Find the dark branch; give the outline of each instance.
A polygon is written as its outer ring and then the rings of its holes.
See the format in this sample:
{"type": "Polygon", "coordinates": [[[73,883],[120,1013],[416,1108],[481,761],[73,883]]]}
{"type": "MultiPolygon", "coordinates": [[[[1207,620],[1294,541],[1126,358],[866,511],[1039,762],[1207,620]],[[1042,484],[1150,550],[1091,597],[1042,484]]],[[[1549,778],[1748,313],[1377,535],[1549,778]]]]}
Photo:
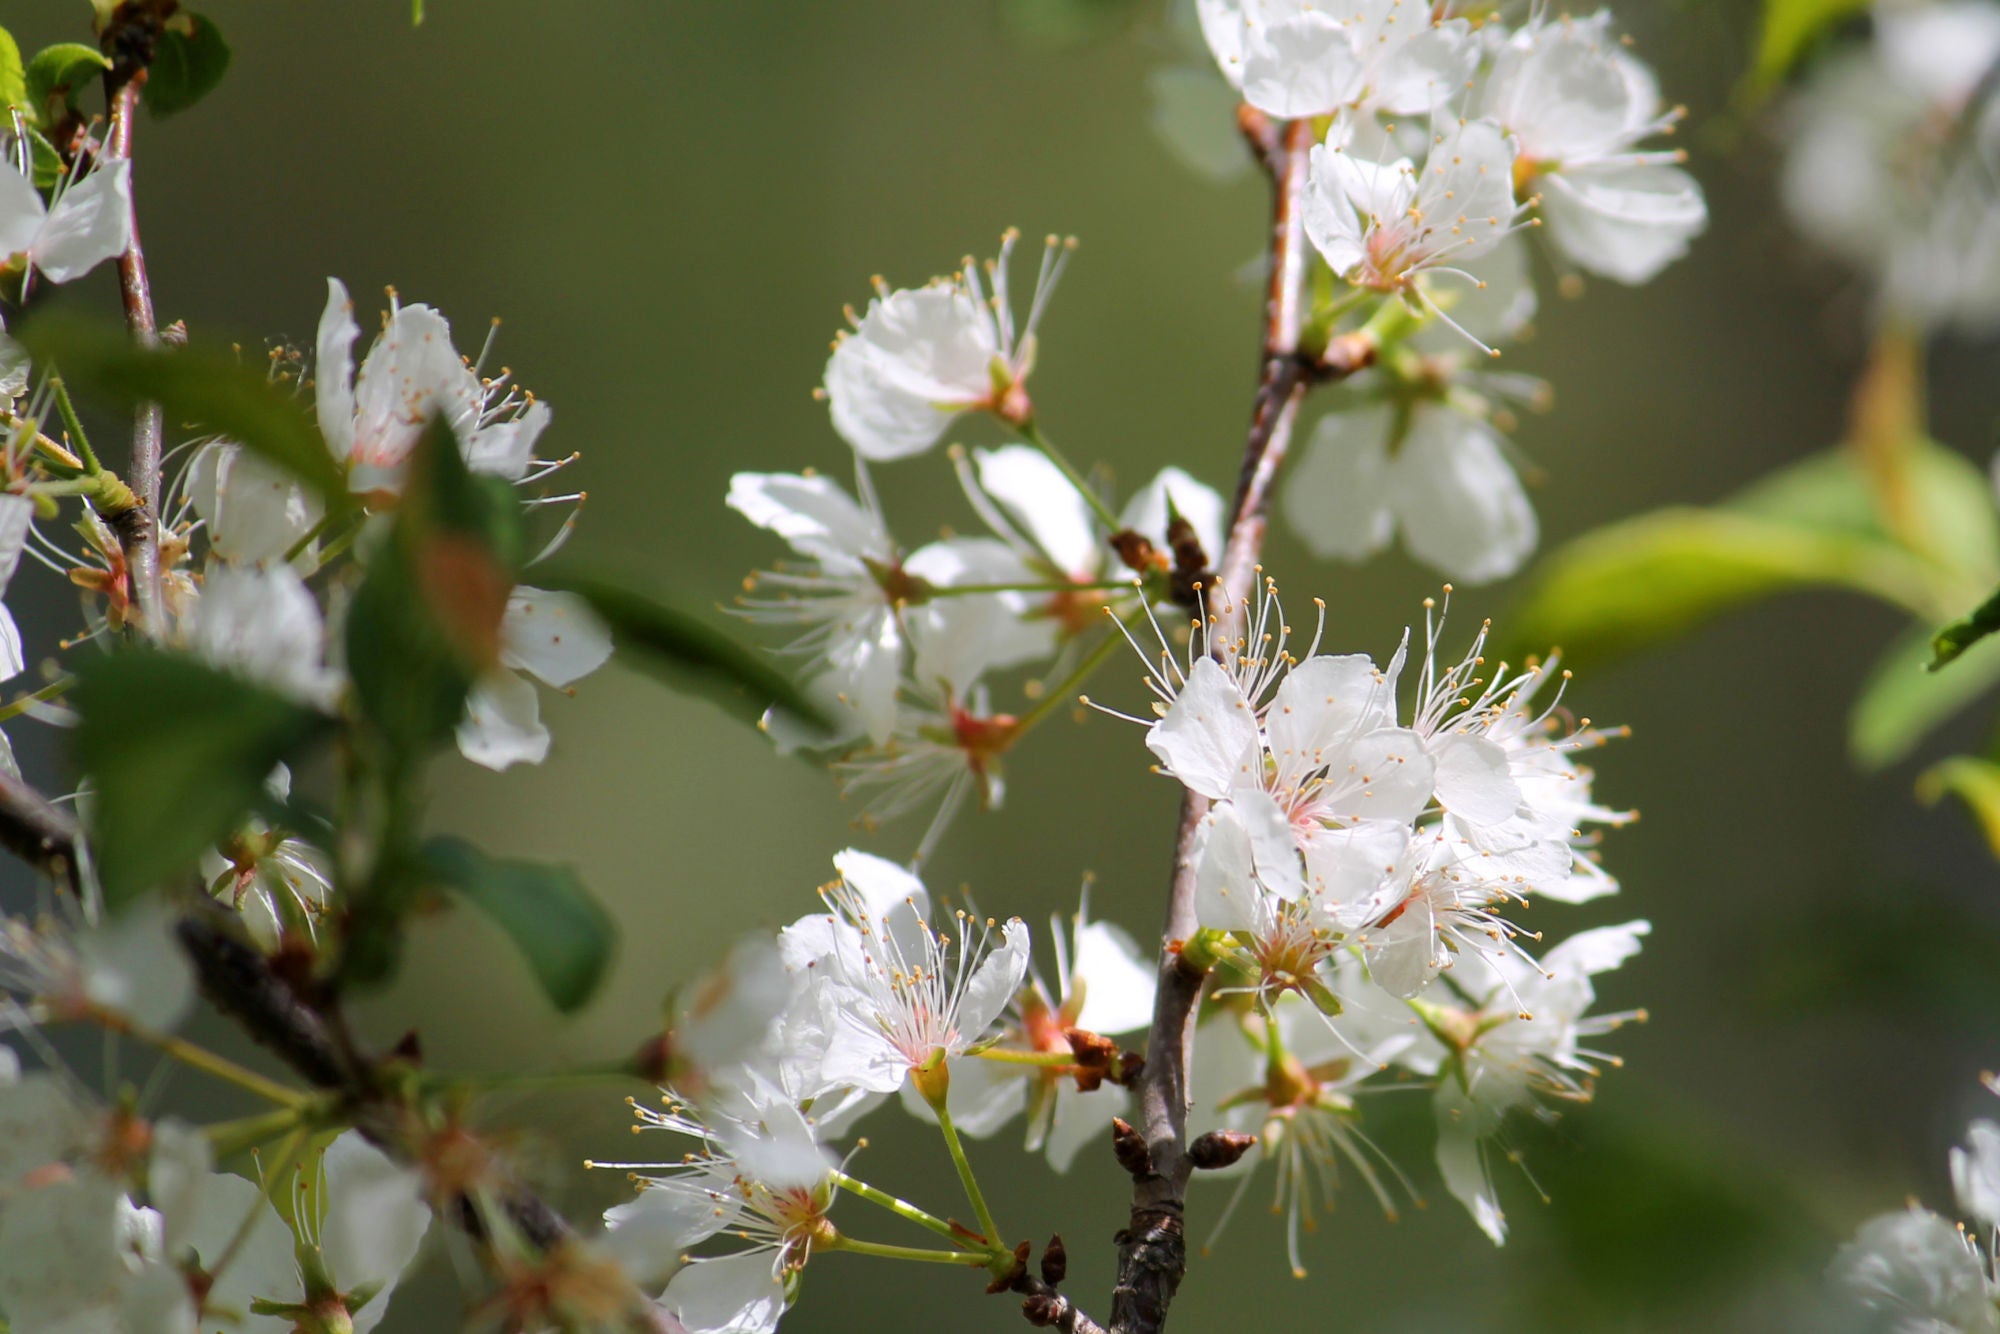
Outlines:
{"type": "MultiPolygon", "coordinates": [[[[1322,357],[1300,347],[1308,256],[1300,210],[1311,138],[1308,122],[1277,123],[1247,107],[1238,122],[1274,184],[1270,271],[1260,372],[1225,547],[1217,566],[1219,587],[1208,591],[1207,606],[1217,619],[1208,639],[1213,646],[1238,635],[1262,550],[1272,487],[1289,448],[1298,407],[1312,384],[1347,376],[1373,362],[1373,346],[1350,335],[1332,339],[1322,357]]],[[[1119,1264],[1111,1314],[1110,1334],[1158,1334],[1186,1269],[1185,1189],[1194,1166],[1188,1155],[1186,1122],[1193,1035],[1205,975],[1182,959],[1177,947],[1195,933],[1193,847],[1210,802],[1189,791],[1183,797],[1154,1014],[1138,1096],[1138,1128],[1148,1170],[1135,1173],[1129,1225],[1118,1234],[1119,1264]]],[[[1129,1146],[1120,1161],[1139,1160],[1129,1146]]]]}
{"type": "MultiPolygon", "coordinates": [[[[141,505],[117,528],[130,589],[147,634],[157,637],[163,630],[157,517],[160,512],[163,414],[158,404],[142,404],[136,412],[131,459],[125,478],[141,505]]],[[[129,242],[117,265],[128,328],[138,343],[150,347],[158,342],[157,327],[134,201],[128,218],[129,242]]],[[[140,67],[110,90],[111,113],[106,143],[107,155],[130,159],[133,123],[145,70],[140,67]]]]}

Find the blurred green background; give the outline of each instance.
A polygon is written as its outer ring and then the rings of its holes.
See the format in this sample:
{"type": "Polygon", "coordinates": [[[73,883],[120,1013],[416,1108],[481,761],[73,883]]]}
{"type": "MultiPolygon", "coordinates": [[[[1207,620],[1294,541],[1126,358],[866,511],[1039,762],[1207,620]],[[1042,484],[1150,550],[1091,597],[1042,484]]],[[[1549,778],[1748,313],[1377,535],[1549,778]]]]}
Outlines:
{"type": "MultiPolygon", "coordinates": [[[[722,506],[733,470],[847,469],[813,388],[843,303],[864,301],[871,273],[908,285],[992,246],[1006,225],[1083,241],[1045,326],[1035,399],[1055,438],[1134,485],[1171,461],[1228,490],[1254,383],[1264,185],[1250,173],[1221,188],[1190,175],[1150,130],[1152,72],[1190,59],[1157,0],[919,0],[432,4],[418,29],[400,3],[208,3],[236,51],[222,89],[188,115],[139,125],[136,185],[162,320],[309,345],[331,273],[366,306],[384,285],[443,309],[472,349],[489,315],[504,316],[497,355],[556,410],[544,452],[579,450],[589,501],[573,552],[699,605],[724,601],[778,546],[722,506]]],[[[1613,1040],[1630,1065],[1552,1130],[1521,1125],[1517,1140],[1552,1204],[1503,1171],[1515,1238],[1494,1250],[1435,1182],[1422,1097],[1372,1102],[1368,1123],[1433,1200],[1393,1226],[1356,1190],[1306,1247],[1309,1281],[1289,1278],[1276,1221],[1248,1207],[1185,1283],[1174,1326],[1210,1330],[1229,1320],[1361,1331],[1764,1331],[1838,1328],[1819,1303],[1819,1268],[1862,1218],[1915,1194],[1946,1205],[1945,1149],[1990,1101],[1974,1077],[2000,1061],[2000,879],[1959,812],[1916,807],[1910,767],[1862,780],[1843,757],[1843,710],[1896,620],[1837,596],[1798,596],[1734,617],[1670,649],[1577,682],[1573,702],[1636,733],[1600,757],[1600,795],[1645,814],[1606,848],[1627,893],[1589,908],[1537,907],[1528,924],[1555,934],[1643,915],[1656,925],[1645,955],[1603,985],[1606,1008],[1649,1007],[1653,1021],[1613,1040]]],[[[775,757],[758,734],[615,667],[543,705],[557,741],[547,764],[501,775],[441,764],[433,822],[506,851],[573,860],[624,924],[622,955],[600,1000],[570,1023],[551,1017],[503,941],[465,914],[419,924],[401,984],[367,1008],[377,1038],[417,1025],[440,1068],[557,1067],[623,1053],[653,1025],[661,995],[742,933],[812,910],[831,853],[850,843],[906,857],[922,820],[859,834],[824,771],[775,757]]],[[[1755,19],[1749,2],[1627,3],[1617,12],[1691,119],[1685,137],[1714,216],[1693,256],[1641,291],[1594,283],[1579,301],[1546,295],[1536,334],[1508,362],[1554,381],[1556,410],[1523,425],[1546,543],[1667,501],[1708,501],[1838,436],[1863,344],[1864,293],[1802,250],[1774,205],[1767,140],[1728,110],[1755,19]]],[[[1007,808],[960,821],[928,874],[934,888],[970,885],[984,909],[1044,921],[1095,871],[1094,909],[1150,939],[1166,880],[1177,793],[1151,774],[1138,731],[1101,718],[1038,732],[1010,761],[1007,808]]],[[[1017,1156],[1012,1129],[977,1150],[1006,1230],[1068,1238],[1075,1294],[1102,1315],[1124,1188],[1108,1154],[1088,1153],[1068,1177],[1017,1156]]],[[[980,1297],[975,1278],[834,1256],[814,1264],[787,1330],[1021,1328],[1012,1300],[980,1297]]],[[[622,1193],[616,1173],[577,1180],[576,1160],[668,1150],[630,1137],[623,1088],[501,1102],[560,1202],[587,1216],[622,1193]]],[[[1393,553],[1363,568],[1318,565],[1277,525],[1266,562],[1294,598],[1325,596],[1335,645],[1385,654],[1436,580],[1393,553]]],[[[2000,403],[1991,346],[1933,355],[1936,433],[1985,464],[2000,403]]],[[[957,1197],[937,1144],[892,1110],[877,1115],[856,1171],[946,1211],[957,1197]]],[[[877,473],[904,542],[972,521],[939,455],[877,473]]],[[[83,0],[8,0],[3,17],[25,48],[88,34],[83,0]]],[[[388,1329],[450,1328],[460,1300],[449,1261],[400,1294],[388,1329]]],[[[68,596],[53,580],[22,578],[13,596],[32,627],[74,624],[68,596]]],[[[1505,587],[1460,592],[1461,627],[1507,608],[1505,587]]],[[[1195,1186],[1192,1232],[1204,1236],[1229,1186],[1195,1186]]],[[[1092,690],[1136,702],[1137,672],[1113,668],[1092,690]]],[[[1988,723],[1972,715],[1944,749],[1973,749],[1988,723]]]]}

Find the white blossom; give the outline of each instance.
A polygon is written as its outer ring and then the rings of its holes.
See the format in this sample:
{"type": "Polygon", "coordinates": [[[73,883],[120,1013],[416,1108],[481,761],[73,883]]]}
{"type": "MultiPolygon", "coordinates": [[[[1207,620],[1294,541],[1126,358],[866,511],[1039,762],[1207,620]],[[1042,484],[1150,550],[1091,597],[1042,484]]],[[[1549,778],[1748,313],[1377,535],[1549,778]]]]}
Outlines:
{"type": "Polygon", "coordinates": [[[250,564],[275,561],[308,536],[323,516],[323,504],[316,495],[275,465],[232,441],[215,440],[201,447],[191,463],[185,484],[186,494],[207,533],[210,552],[226,560],[250,564]]]}
{"type": "Polygon", "coordinates": [[[1707,223],[1706,205],[1699,185],[1680,166],[1684,153],[1639,150],[1640,141],[1669,131],[1682,113],[1664,110],[1652,72],[1632,56],[1612,30],[1609,12],[1582,18],[1537,14],[1500,46],[1485,86],[1480,109],[1510,134],[1518,150],[1513,173],[1522,193],[1535,192],[1551,245],[1563,256],[1584,269],[1627,284],[1644,283],[1684,252],[1707,223]]]}
{"type": "Polygon", "coordinates": [[[540,763],[547,755],[551,738],[539,715],[539,701],[531,677],[559,690],[601,667],[614,648],[608,628],[580,595],[519,584],[510,592],[501,622],[499,667],[475,683],[467,701],[467,713],[455,732],[459,749],[468,760],[499,771],[517,763],[540,763]]]}
{"type": "Polygon", "coordinates": [[[1459,581],[1477,585],[1515,572],[1535,547],[1539,530],[1531,503],[1506,456],[1506,442],[1486,422],[1440,403],[1418,402],[1406,414],[1386,405],[1327,415],[1317,425],[1281,501],[1288,519],[1317,556],[1357,562],[1381,550],[1399,530],[1412,556],[1459,581]]]}
{"type": "Polygon", "coordinates": [[[1784,200],[1795,224],[1808,239],[1861,269],[1875,283],[1884,316],[1931,327],[1954,326],[1976,334],[2000,322],[2000,115],[2000,100],[1981,92],[1986,73],[2000,54],[2000,8],[1975,0],[1949,3],[1875,6],[1873,43],[1826,59],[1790,105],[1788,145],[1781,183],[1784,200]]]}
{"type": "Polygon", "coordinates": [[[990,303],[978,264],[968,258],[959,274],[913,289],[892,290],[878,281],[878,294],[851,331],[842,333],[826,366],[823,389],[836,431],[866,460],[887,461],[924,453],[940,439],[954,418],[967,411],[986,410],[1019,421],[1028,412],[1024,383],[1034,361],[1037,328],[1071,247],[1051,237],[1045,249],[1028,315],[1017,331],[1008,286],[1009,261],[1018,233],[1005,234],[998,260],[984,266],[993,291],[990,303]]]}
{"type": "Polygon", "coordinates": [[[1914,1206],[1871,1219],[1836,1255],[1828,1271],[1833,1281],[1877,1317],[1871,1327],[1880,1334],[1990,1334],[2000,1328],[1990,1277],[1970,1239],[1954,1224],[1927,1210],[1914,1206]]]}
{"type": "Polygon", "coordinates": [[[129,160],[107,157],[80,179],[71,179],[56,194],[52,204],[45,204],[30,178],[8,164],[0,164],[0,267],[22,267],[56,283],[68,282],[127,250],[130,240],[131,201],[129,160]]]}
{"type": "Polygon", "coordinates": [[[331,708],[341,686],[340,675],[325,665],[325,629],[318,603],[298,573],[288,565],[241,566],[212,561],[204,575],[201,596],[183,622],[192,650],[208,662],[285,696],[321,708],[331,708]]]}
{"type": "Polygon", "coordinates": [[[1274,117],[1287,119],[1328,114],[1348,105],[1400,115],[1429,112],[1456,94],[1478,58],[1467,23],[1463,19],[1434,20],[1430,0],[1336,0],[1332,4],[1305,0],[1198,0],[1197,9],[1204,36],[1224,75],[1252,106],[1274,117]]]}
{"type": "Polygon", "coordinates": [[[359,493],[400,490],[404,466],[430,420],[441,417],[451,426],[469,469],[519,482],[529,470],[536,442],[550,419],[549,404],[516,388],[507,374],[485,380],[454,348],[448,323],[434,309],[422,304],[403,305],[393,294],[386,323],[355,372],[352,347],[360,332],[346,288],[338,279],[328,278],[329,295],[318,329],[315,365],[315,406],[321,432],[336,460],[347,469],[351,488],[359,493]]]}

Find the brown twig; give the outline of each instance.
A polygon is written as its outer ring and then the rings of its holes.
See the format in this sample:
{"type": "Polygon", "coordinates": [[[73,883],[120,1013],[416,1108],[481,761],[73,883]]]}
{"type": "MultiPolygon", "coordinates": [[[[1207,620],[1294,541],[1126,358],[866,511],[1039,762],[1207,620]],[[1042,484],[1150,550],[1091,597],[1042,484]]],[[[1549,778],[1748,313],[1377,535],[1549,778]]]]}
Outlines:
{"type": "MultiPolygon", "coordinates": [[[[135,417],[132,452],[126,479],[141,504],[115,525],[124,555],[130,589],[146,633],[157,637],[163,630],[158,528],[161,494],[160,471],[164,422],[159,404],[140,404],[135,417]]],[[[129,241],[117,264],[128,330],[143,347],[158,344],[156,320],[134,202],[128,215],[129,241]]],[[[133,123],[146,70],[140,68],[111,90],[109,127],[106,138],[106,155],[130,160],[133,123]]]]}
{"type": "MultiPolygon", "coordinates": [[[[1136,1110],[1150,1170],[1135,1174],[1130,1221],[1118,1235],[1119,1263],[1109,1329],[1112,1334],[1158,1334],[1185,1270],[1184,1195],[1193,1168],[1187,1149],[1188,1082],[1196,1015],[1205,975],[1181,957],[1177,946],[1195,933],[1193,846],[1210,802],[1189,791],[1183,798],[1153,1019],[1136,1110]]],[[[1368,359],[1346,354],[1332,364],[1304,358],[1300,346],[1308,255],[1300,211],[1312,131],[1306,121],[1277,124],[1248,109],[1238,121],[1273,181],[1273,207],[1269,279],[1260,374],[1224,551],[1217,565],[1219,588],[1209,591],[1208,608],[1217,619],[1208,636],[1212,646],[1238,634],[1263,547],[1271,489],[1288,450],[1299,405],[1312,384],[1354,372],[1368,359]]]]}

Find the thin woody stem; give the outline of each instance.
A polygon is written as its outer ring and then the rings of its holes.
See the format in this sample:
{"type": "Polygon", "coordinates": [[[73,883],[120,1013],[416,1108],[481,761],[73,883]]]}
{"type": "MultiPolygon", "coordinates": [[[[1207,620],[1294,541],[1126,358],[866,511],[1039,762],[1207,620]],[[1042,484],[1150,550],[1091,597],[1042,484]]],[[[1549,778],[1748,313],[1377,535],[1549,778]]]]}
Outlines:
{"type": "MultiPolygon", "coordinates": [[[[160,509],[163,412],[158,404],[147,403],[137,408],[127,480],[140,503],[138,509],[120,517],[117,527],[133,596],[147,634],[157,637],[163,630],[157,517],[160,509]]],[[[117,265],[127,325],[136,342],[149,347],[158,344],[156,321],[134,203],[128,216],[129,242],[117,265]]],[[[143,69],[112,91],[106,154],[129,160],[139,92],[145,76],[143,69]]]]}
{"type": "MultiPolygon", "coordinates": [[[[1185,1189],[1192,1170],[1187,1154],[1188,1083],[1195,1019],[1205,974],[1181,956],[1176,946],[1196,933],[1194,843],[1210,802],[1191,791],[1183,796],[1153,1019],[1138,1094],[1138,1123],[1150,1161],[1135,1173],[1130,1221],[1120,1236],[1119,1264],[1109,1327],[1113,1334],[1158,1334],[1187,1265],[1184,1236],[1185,1189]]],[[[1224,644],[1238,631],[1262,549],[1272,486],[1285,457],[1300,403],[1311,384],[1360,368],[1346,363],[1308,363],[1299,346],[1309,257],[1300,213],[1312,130],[1306,121],[1276,124],[1246,106],[1240,124],[1267,167],[1273,184],[1271,258],[1260,375],[1225,544],[1209,605],[1219,616],[1209,642],[1224,644]]]]}

